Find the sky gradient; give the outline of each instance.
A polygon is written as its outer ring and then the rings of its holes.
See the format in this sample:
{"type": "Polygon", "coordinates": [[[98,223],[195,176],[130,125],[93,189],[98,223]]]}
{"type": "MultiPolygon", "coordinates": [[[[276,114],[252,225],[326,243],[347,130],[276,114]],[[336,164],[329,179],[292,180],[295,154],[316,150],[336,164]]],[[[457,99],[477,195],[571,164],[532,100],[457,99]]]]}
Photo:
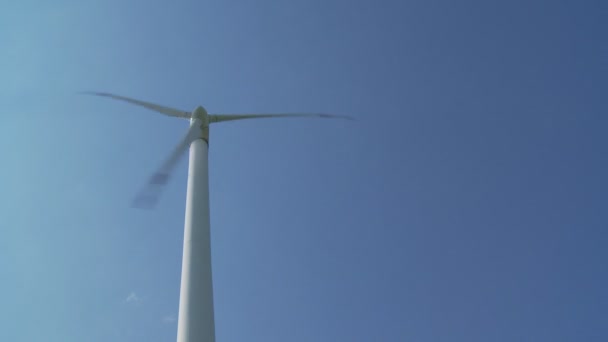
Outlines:
{"type": "Polygon", "coordinates": [[[324,112],[354,116],[356,122],[306,119],[229,122],[211,127],[209,158],[213,272],[217,341],[362,341],[462,342],[563,341],[608,341],[608,154],[608,98],[607,2],[600,1],[348,1],[344,0],[270,1],[24,1],[0,5],[0,105],[0,327],[0,341],[100,342],[113,341],[176,341],[187,164],[183,159],[155,211],[136,210],[128,207],[136,193],[186,131],[188,123],[107,99],[78,95],[83,90],[107,91],[186,110],[202,105],[215,113],[324,112]]]}

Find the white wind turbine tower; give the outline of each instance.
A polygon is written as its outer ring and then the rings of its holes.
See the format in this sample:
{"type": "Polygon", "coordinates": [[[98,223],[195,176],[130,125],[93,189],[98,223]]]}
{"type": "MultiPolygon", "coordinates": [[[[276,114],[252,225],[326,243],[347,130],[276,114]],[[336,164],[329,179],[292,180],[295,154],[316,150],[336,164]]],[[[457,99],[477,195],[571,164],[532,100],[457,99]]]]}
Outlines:
{"type": "Polygon", "coordinates": [[[235,115],[217,114],[209,114],[202,106],[198,106],[192,113],[113,94],[97,92],[86,92],[92,95],[103,96],[141,106],[166,115],[181,118],[190,119],[190,128],[172,153],[152,176],[144,188],[134,200],[134,206],[142,208],[154,208],[161,192],[178,160],[190,148],[186,201],[184,235],[177,338],[177,342],[215,342],[215,332],[210,243],[210,225],[208,169],[209,125],[225,121],[258,118],[287,117],[311,117],[352,119],[348,117],[325,114],[304,113],[284,114],[239,114],[235,115]]]}

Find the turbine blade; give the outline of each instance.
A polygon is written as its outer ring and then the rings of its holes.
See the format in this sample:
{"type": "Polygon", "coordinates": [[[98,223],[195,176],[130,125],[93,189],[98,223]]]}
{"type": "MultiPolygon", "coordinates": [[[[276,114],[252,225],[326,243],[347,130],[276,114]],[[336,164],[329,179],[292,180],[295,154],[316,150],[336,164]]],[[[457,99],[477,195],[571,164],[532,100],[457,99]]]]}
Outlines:
{"type": "Polygon", "coordinates": [[[214,123],[227,121],[247,119],[270,118],[285,118],[304,117],[327,118],[337,118],[341,119],[354,120],[352,117],[340,115],[336,115],[320,113],[293,113],[289,114],[285,113],[286,114],[209,114],[209,122],[214,123]]]}
{"type": "Polygon", "coordinates": [[[191,117],[191,113],[184,111],[151,103],[139,100],[117,95],[108,93],[100,92],[81,92],[85,94],[106,97],[126,102],[146,108],[166,115],[174,117],[189,118],[191,117]]]}
{"type": "Polygon", "coordinates": [[[165,185],[167,184],[173,170],[181,158],[189,148],[191,142],[197,138],[199,133],[198,131],[201,129],[199,125],[193,124],[189,129],[178,145],[174,149],[170,155],[151,177],[133,201],[132,206],[136,208],[145,209],[154,209],[161,195],[165,185]]]}

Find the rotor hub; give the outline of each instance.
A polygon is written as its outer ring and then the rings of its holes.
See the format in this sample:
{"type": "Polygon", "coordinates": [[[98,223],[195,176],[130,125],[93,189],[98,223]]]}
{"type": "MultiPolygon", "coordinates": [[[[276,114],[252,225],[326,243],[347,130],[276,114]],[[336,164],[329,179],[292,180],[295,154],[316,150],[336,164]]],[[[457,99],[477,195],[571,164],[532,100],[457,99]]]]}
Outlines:
{"type": "Polygon", "coordinates": [[[192,113],[191,120],[191,125],[200,125],[200,137],[208,143],[209,141],[209,116],[205,108],[199,105],[192,113]]]}
{"type": "Polygon", "coordinates": [[[208,114],[205,108],[201,106],[199,106],[193,111],[192,115],[192,119],[196,120],[197,119],[202,121],[203,125],[208,126],[209,122],[208,114]]]}

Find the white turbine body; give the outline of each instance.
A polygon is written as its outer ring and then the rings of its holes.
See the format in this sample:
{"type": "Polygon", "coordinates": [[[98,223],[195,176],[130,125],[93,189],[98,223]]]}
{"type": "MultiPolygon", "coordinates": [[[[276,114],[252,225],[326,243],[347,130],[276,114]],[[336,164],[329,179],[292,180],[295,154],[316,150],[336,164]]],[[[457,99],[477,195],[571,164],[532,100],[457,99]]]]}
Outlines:
{"type": "Polygon", "coordinates": [[[134,206],[144,208],[154,208],[163,187],[168,181],[170,174],[181,156],[189,147],[189,162],[187,188],[184,231],[182,268],[180,290],[177,342],[215,342],[215,330],[210,233],[210,214],[208,168],[209,124],[220,122],[253,118],[288,117],[313,117],[350,119],[349,117],[324,114],[303,113],[289,114],[242,114],[238,115],[210,114],[202,107],[198,107],[191,113],[113,94],[92,92],[88,94],[107,97],[135,104],[170,116],[190,119],[190,128],[186,134],[170,156],[150,179],[144,189],[135,199],[134,206]]]}
{"type": "MultiPolygon", "coordinates": [[[[208,140],[204,140],[202,134],[193,140],[190,146],[186,202],[180,294],[177,340],[178,342],[201,341],[215,341],[215,334],[212,277],[211,265],[210,222],[208,167],[208,140]]],[[[201,119],[193,119],[191,125],[202,125],[201,119]]]]}

